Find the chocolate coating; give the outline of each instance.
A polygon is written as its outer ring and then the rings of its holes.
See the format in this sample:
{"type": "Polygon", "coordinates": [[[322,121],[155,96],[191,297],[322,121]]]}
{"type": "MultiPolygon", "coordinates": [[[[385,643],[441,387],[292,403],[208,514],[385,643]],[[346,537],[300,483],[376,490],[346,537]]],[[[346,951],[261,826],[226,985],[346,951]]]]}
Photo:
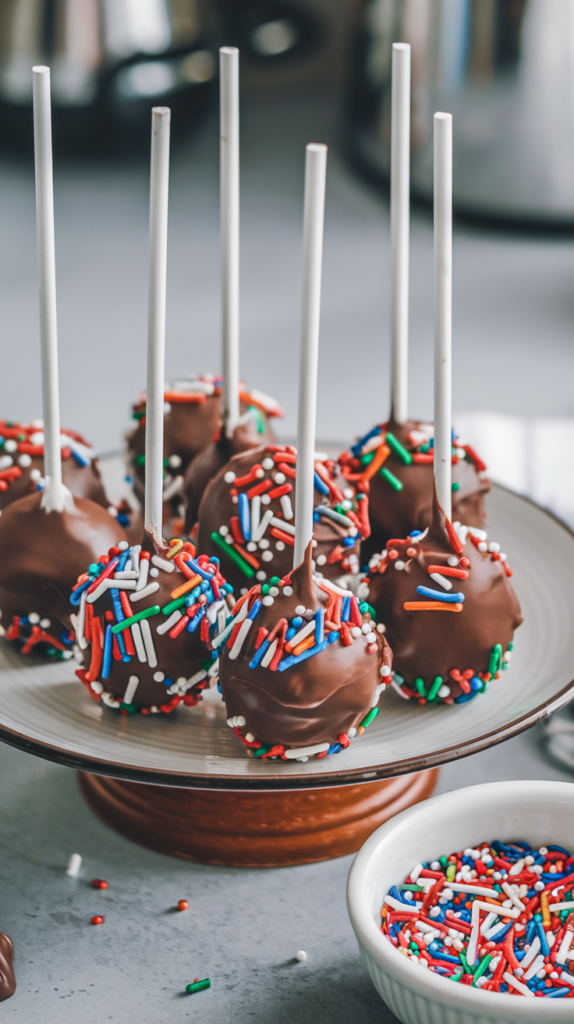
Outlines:
{"type": "MultiPolygon", "coordinates": [[[[376,472],[369,482],[369,517],[371,525],[371,536],[361,546],[361,562],[365,565],[373,553],[383,550],[389,539],[405,537],[414,529],[424,531],[430,524],[432,516],[433,492],[433,463],[406,465],[398,455],[392,451],[383,465],[403,484],[402,490],[394,490],[380,472],[376,472]]],[[[452,463],[452,483],[459,486],[452,493],[452,509],[453,521],[459,521],[469,526],[483,528],[486,522],[485,495],[490,491],[490,482],[478,472],[477,465],[467,456],[452,463]]],[[[417,449],[409,439],[409,434],[425,425],[418,421],[410,420],[402,426],[392,421],[382,425],[382,431],[390,431],[403,446],[411,453],[417,449]]],[[[350,452],[341,457],[341,464],[349,465],[347,457],[350,452]]],[[[352,467],[353,473],[361,468],[357,461],[352,467]]]]}
{"type": "MultiPolygon", "coordinates": [[[[275,576],[281,578],[291,572],[293,565],[293,546],[287,542],[279,541],[267,530],[255,551],[250,552],[260,565],[258,569],[254,567],[251,578],[244,575],[226,555],[224,550],[212,540],[212,533],[218,533],[221,527],[230,530],[231,518],[238,515],[238,506],[233,500],[234,484],[225,481],[226,474],[233,473],[240,479],[249,474],[253,467],[264,463],[266,459],[272,460],[276,453],[280,463],[280,454],[282,450],[293,457],[297,450],[292,447],[282,449],[278,446],[261,446],[234,456],[222,467],[206,489],[200,508],[198,540],[198,549],[222,558],[223,570],[238,596],[242,589],[275,576]],[[257,571],[266,575],[257,576],[257,571]]],[[[345,527],[321,517],[314,525],[314,539],[317,543],[313,550],[317,570],[332,580],[358,569],[358,547],[359,535],[356,527],[352,526],[356,539],[352,546],[343,547],[343,541],[350,533],[345,527]],[[327,559],[336,555],[338,560],[329,563],[327,559]]],[[[262,494],[261,519],[269,508],[277,518],[284,518],[280,497],[274,498],[267,502],[262,494]]],[[[279,465],[275,462],[272,469],[267,469],[250,485],[241,486],[240,491],[246,493],[249,487],[267,480],[275,482],[274,478],[279,471],[279,465]]],[[[293,511],[295,507],[296,479],[287,476],[285,481],[292,487],[289,495],[293,511]]],[[[316,488],[314,495],[314,506],[323,505],[324,497],[316,488]]],[[[345,484],[335,473],[335,464],[331,463],[333,482],[345,484]]],[[[294,526],[293,518],[285,521],[294,526]]],[[[329,508],[337,503],[331,500],[329,508]]]]}
{"type": "Polygon", "coordinates": [[[185,529],[189,534],[199,519],[199,511],[203,497],[209,483],[227,464],[233,457],[249,451],[265,442],[270,442],[274,440],[271,430],[267,429],[263,434],[258,431],[257,424],[250,418],[234,430],[232,438],[222,436],[208,445],[191,463],[186,473],[183,488],[186,512],[185,519],[185,529]]]}
{"type": "Polygon", "coordinates": [[[480,553],[468,538],[462,556],[456,551],[448,537],[443,514],[436,506],[431,527],[423,541],[409,539],[392,542],[399,558],[385,560],[372,568],[368,578],[369,600],[386,629],[386,635],[394,653],[394,671],[403,677],[407,689],[414,697],[420,697],[413,682],[418,678],[423,680],[427,692],[438,675],[451,690],[442,698],[449,704],[463,695],[463,689],[450,673],[471,670],[475,677],[488,672],[491,654],[495,645],[500,644],[503,652],[507,652],[515,630],[523,621],[518,601],[500,560],[495,560],[490,552],[480,553]],[[448,593],[427,572],[428,565],[448,566],[447,559],[466,558],[469,564],[461,568],[469,574],[467,579],[449,577],[453,587],[449,593],[464,593],[463,611],[429,610],[405,610],[404,603],[429,600],[416,592],[419,585],[444,594],[448,593]]]}
{"type": "MultiPolygon", "coordinates": [[[[5,478],[6,489],[0,488],[0,510],[23,497],[36,492],[38,479],[44,475],[44,454],[30,454],[29,449],[43,450],[43,444],[30,444],[30,438],[35,440],[43,435],[40,426],[4,421],[0,421],[0,438],[4,438],[0,446],[0,474],[6,467],[3,461],[10,457],[13,461],[13,466],[20,474],[14,479],[5,478]]],[[[97,503],[107,509],[110,504],[105,492],[101,478],[97,459],[93,457],[88,465],[81,465],[70,449],[64,446],[62,450],[62,474],[63,482],[74,496],[88,499],[97,503]]],[[[86,450],[91,451],[91,446],[81,435],[71,431],[62,431],[62,436],[79,443],[86,450]]]]}
{"type": "MultiPolygon", "coordinates": [[[[168,616],[159,611],[148,619],[157,661],[156,665],[140,661],[137,652],[125,661],[112,658],[110,676],[104,679],[101,671],[91,677],[96,686],[90,686],[90,680],[80,677],[95,698],[100,699],[111,708],[118,707],[126,692],[130,678],[137,675],[139,683],[127,711],[144,710],[171,712],[182,699],[186,705],[196,704],[201,697],[201,688],[188,687],[187,681],[195,675],[209,656],[207,644],[201,638],[200,627],[191,634],[186,628],[173,639],[169,632],[159,634],[156,629],[167,621],[168,616]]],[[[173,600],[172,593],[188,580],[173,560],[174,568],[172,572],[159,568],[157,577],[149,574],[147,584],[158,584],[158,589],[141,599],[130,603],[132,615],[157,605],[161,610],[173,600]]],[[[110,589],[91,604],[94,615],[100,623],[102,637],[108,622],[113,625],[116,621],[110,589]]],[[[145,535],[142,547],[149,553],[165,559],[166,549],[158,550],[149,536],[145,535]]],[[[92,658],[92,643],[83,650],[83,667],[89,671],[92,658]]],[[[157,568],[150,559],[150,568],[157,568]]],[[[134,591],[127,591],[128,600],[134,591]]],[[[117,635],[125,637],[127,630],[117,635]]],[[[186,610],[184,606],[181,610],[184,615],[186,610]]]]}
{"type": "MultiPolygon", "coordinates": [[[[167,411],[164,418],[164,458],[167,464],[164,491],[172,486],[176,489],[164,507],[164,522],[168,528],[171,520],[181,516],[183,478],[190,463],[220,435],[222,424],[221,381],[210,377],[173,382],[165,393],[167,411]],[[198,382],[198,390],[192,401],[194,380],[198,382]],[[201,393],[201,388],[209,390],[210,386],[213,390],[212,394],[201,393]]],[[[141,505],[144,505],[145,475],[145,395],[134,407],[134,415],[139,421],[137,426],[128,437],[128,459],[134,483],[134,491],[141,505]]],[[[240,451],[273,437],[266,413],[260,410],[256,414],[263,431],[258,432],[258,424],[251,416],[239,430],[240,451]]],[[[249,394],[244,389],[240,401],[240,410],[243,415],[252,407],[249,394]]],[[[277,406],[275,414],[282,414],[277,406]]]]}
{"type": "Polygon", "coordinates": [[[0,1001],[4,1001],[12,996],[16,989],[16,982],[13,964],[14,949],[11,941],[7,935],[0,933],[0,1001]]]}
{"type": "Polygon", "coordinates": [[[229,717],[243,716],[246,724],[240,728],[242,735],[252,735],[261,743],[297,748],[320,743],[335,744],[341,735],[358,726],[372,706],[377,688],[381,683],[381,667],[391,665],[391,651],[385,639],[377,633],[377,651],[369,654],[364,634],[347,647],[339,639],[315,655],[282,671],[259,667],[252,669],[248,666],[256,651],[255,644],[259,629],[263,627],[270,631],[280,618],[293,619],[298,605],[315,612],[320,606],[311,571],[311,552],[309,547],[305,561],[291,575],[292,594],[279,593],[271,606],[264,606],[256,617],[238,658],[231,661],[225,642],[220,649],[220,682],[229,717]]]}
{"type": "Polygon", "coordinates": [[[41,508],[42,492],[36,492],[4,508],[0,518],[0,608],[3,627],[7,630],[14,617],[26,617],[31,613],[51,622],[44,631],[60,645],[63,632],[69,632],[71,625],[68,596],[80,573],[110,547],[125,538],[124,530],[101,506],[86,499],[74,498],[74,512],[46,512],[41,508]]]}

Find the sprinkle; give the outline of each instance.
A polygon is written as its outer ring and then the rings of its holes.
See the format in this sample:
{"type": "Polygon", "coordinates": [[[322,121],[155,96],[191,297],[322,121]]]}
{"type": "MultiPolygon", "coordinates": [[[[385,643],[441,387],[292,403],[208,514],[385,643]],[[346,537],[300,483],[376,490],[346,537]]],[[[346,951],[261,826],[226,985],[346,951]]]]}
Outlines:
{"type": "Polygon", "coordinates": [[[188,902],[189,901],[181,899],[183,900],[179,900],[177,905],[178,909],[178,910],[182,912],[187,910],[189,906],[188,902]]]}
{"type": "Polygon", "coordinates": [[[68,865],[66,870],[66,874],[70,877],[77,877],[81,868],[82,862],[82,857],[78,853],[74,853],[69,857],[68,865]]]}
{"type": "MultiPolygon", "coordinates": [[[[157,666],[157,659],[149,622],[142,616],[141,624],[140,626],[143,640],[149,665],[152,669],[157,666]]],[[[158,612],[159,612],[159,607],[155,606],[158,612]]]]}
{"type": "Polygon", "coordinates": [[[417,593],[424,597],[430,598],[442,602],[457,604],[461,603],[465,600],[465,595],[461,593],[451,593],[447,594],[422,586],[416,586],[417,593]]]}
{"type": "Polygon", "coordinates": [[[319,753],[326,752],[329,748],[329,743],[321,743],[300,748],[286,749],[284,755],[286,759],[293,760],[302,757],[309,757],[319,753]]]}
{"type": "Polygon", "coordinates": [[[141,590],[133,592],[130,596],[130,601],[135,602],[139,601],[146,597],[150,596],[152,594],[157,592],[160,588],[160,584],[157,582],[153,582],[141,590]]]}
{"type": "Polygon", "coordinates": [[[133,624],[138,623],[160,613],[161,610],[159,605],[155,605],[143,610],[128,618],[127,618],[111,627],[111,631],[116,634],[125,629],[132,626],[133,624]]]}
{"type": "Polygon", "coordinates": [[[254,571],[244,558],[229,545],[223,541],[218,533],[214,532],[211,535],[212,542],[223,551],[230,561],[234,563],[247,578],[252,578],[256,575],[254,571]]]}
{"type": "Polygon", "coordinates": [[[408,601],[403,603],[404,610],[409,611],[442,611],[461,612],[463,609],[463,603],[447,604],[443,602],[435,601],[420,602],[412,601],[408,601]]]}
{"type": "Polygon", "coordinates": [[[212,986],[209,978],[201,980],[197,980],[187,985],[185,990],[188,994],[192,994],[200,991],[208,989],[212,986]]]}
{"type": "Polygon", "coordinates": [[[302,950],[298,950],[295,956],[296,960],[300,962],[304,962],[306,961],[308,957],[306,952],[302,950]]]}
{"type": "MultiPolygon", "coordinates": [[[[464,570],[451,567],[451,558],[448,559],[449,566],[429,565],[427,568],[427,572],[432,576],[434,572],[447,577],[454,577],[460,579],[466,579],[469,577],[469,573],[464,570]]],[[[451,556],[454,564],[458,566],[458,559],[451,556]]]]}
{"type": "MultiPolygon", "coordinates": [[[[157,555],[153,555],[151,560],[154,565],[158,568],[170,573],[175,571],[175,567],[173,563],[164,559],[157,555]]],[[[169,553],[167,557],[170,557],[169,553]]]]}
{"type": "Polygon", "coordinates": [[[380,469],[380,473],[387,481],[395,491],[400,491],[403,489],[403,485],[401,481],[384,466],[380,469]]]}
{"type": "Polygon", "coordinates": [[[409,465],[413,462],[413,457],[395,437],[392,433],[387,432],[385,436],[385,441],[399,458],[402,460],[405,465],[409,465]]]}
{"type": "Polygon", "coordinates": [[[93,925],[100,925],[104,923],[105,919],[104,917],[100,915],[96,915],[89,921],[93,925]]]}

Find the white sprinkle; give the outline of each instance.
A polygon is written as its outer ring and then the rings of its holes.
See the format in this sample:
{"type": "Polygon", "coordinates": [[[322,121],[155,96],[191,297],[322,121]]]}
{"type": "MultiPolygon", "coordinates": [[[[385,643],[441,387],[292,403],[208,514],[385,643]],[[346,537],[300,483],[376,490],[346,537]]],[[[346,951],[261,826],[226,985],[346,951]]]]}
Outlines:
{"type": "Polygon", "coordinates": [[[291,500],[289,494],[285,494],[281,496],[280,501],[281,506],[285,520],[289,520],[293,519],[293,510],[291,500]]]}
{"type": "Polygon", "coordinates": [[[137,592],[144,589],[147,583],[150,564],[149,559],[140,559],[139,566],[139,577],[135,588],[137,592]]]}
{"type": "Polygon", "coordinates": [[[155,668],[157,665],[157,659],[149,622],[147,619],[143,619],[135,625],[140,626],[148,662],[151,668],[155,668]]]}
{"type": "Polygon", "coordinates": [[[283,594],[286,596],[291,596],[293,592],[293,590],[291,586],[286,584],[283,588],[283,594]]]}
{"type": "Polygon", "coordinates": [[[127,687],[123,697],[123,702],[127,704],[132,703],[136,691],[139,684],[139,677],[135,675],[130,675],[127,687]]]}
{"type": "Polygon", "coordinates": [[[153,563],[157,568],[167,572],[171,573],[175,570],[175,566],[173,562],[168,560],[164,559],[157,555],[153,555],[151,559],[153,563]]]}
{"type": "Polygon", "coordinates": [[[394,565],[395,569],[400,571],[404,570],[405,566],[405,562],[399,559],[397,559],[394,563],[394,565]]]}
{"type": "Polygon", "coordinates": [[[268,494],[264,493],[261,497],[262,504],[266,504],[264,505],[270,504],[271,499],[270,498],[268,494]]]}
{"type": "Polygon", "coordinates": [[[288,523],[286,523],[282,520],[275,517],[272,517],[270,521],[270,525],[280,529],[284,532],[289,534],[295,537],[295,527],[288,523]]]}
{"type": "Polygon", "coordinates": [[[179,610],[175,610],[168,618],[156,628],[156,632],[161,635],[169,631],[179,620],[182,616],[182,614],[179,610]]]}
{"type": "Polygon", "coordinates": [[[297,605],[295,609],[295,614],[300,616],[304,615],[305,611],[306,610],[304,605],[297,605]]]}
{"type": "Polygon", "coordinates": [[[25,453],[20,455],[18,459],[18,465],[23,469],[27,468],[31,465],[32,461],[31,456],[25,453]]]}
{"type": "Polygon", "coordinates": [[[274,598],[273,598],[270,594],[266,595],[262,598],[262,604],[265,606],[269,606],[273,605],[274,601],[274,598]]]}
{"type": "Polygon", "coordinates": [[[236,478],[236,474],[232,471],[227,471],[224,476],[224,481],[229,484],[233,483],[233,482],[236,478]]]}
{"type": "Polygon", "coordinates": [[[297,951],[296,956],[297,961],[301,962],[305,962],[307,959],[307,954],[304,950],[301,950],[297,951]]]}
{"type": "Polygon", "coordinates": [[[219,528],[219,532],[221,536],[226,537],[229,533],[229,528],[225,525],[221,525],[219,528]]]}
{"type": "Polygon", "coordinates": [[[308,757],[318,753],[320,753],[329,749],[329,743],[322,743],[300,748],[285,750],[285,757],[291,760],[298,759],[302,757],[308,757]]]}
{"type": "Polygon", "coordinates": [[[286,478],[284,474],[281,472],[279,472],[274,475],[274,480],[277,485],[281,485],[285,482],[286,478]]]}
{"type": "Polygon", "coordinates": [[[153,578],[157,578],[159,575],[159,571],[160,570],[155,567],[151,567],[149,571],[149,576],[153,578]]]}
{"type": "Polygon", "coordinates": [[[272,470],[275,464],[272,458],[263,459],[261,464],[263,469],[267,471],[272,470]]]}
{"type": "Polygon", "coordinates": [[[67,875],[71,877],[77,877],[79,873],[81,867],[82,861],[82,857],[77,853],[73,853],[70,857],[66,871],[67,875]]]}
{"type": "Polygon", "coordinates": [[[431,579],[441,586],[447,591],[451,590],[453,586],[451,580],[439,573],[429,573],[431,579]]]}
{"type": "Polygon", "coordinates": [[[157,592],[160,588],[160,584],[157,582],[152,582],[144,588],[138,591],[137,590],[130,594],[130,601],[133,603],[137,602],[150,595],[157,592]]]}
{"type": "Polygon", "coordinates": [[[457,567],[459,563],[459,559],[454,556],[449,556],[447,560],[447,564],[452,567],[457,567]]]}
{"type": "Polygon", "coordinates": [[[130,628],[138,659],[142,663],[147,663],[147,658],[146,651],[143,640],[139,622],[135,622],[130,628]]]}

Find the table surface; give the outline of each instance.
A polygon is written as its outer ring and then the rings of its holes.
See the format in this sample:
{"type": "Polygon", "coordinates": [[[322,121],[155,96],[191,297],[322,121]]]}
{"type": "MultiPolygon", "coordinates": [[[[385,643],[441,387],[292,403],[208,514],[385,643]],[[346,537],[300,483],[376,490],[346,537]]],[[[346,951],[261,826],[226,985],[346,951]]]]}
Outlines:
{"type": "MultiPolygon", "coordinates": [[[[224,1024],[326,1024],[334,1019],[393,1023],[368,979],[346,914],[345,883],[352,858],[308,866],[270,870],[215,868],[181,862],[141,849],[111,832],[84,806],[72,771],[0,746],[0,927],[12,936],[16,947],[19,990],[2,1008],[2,1018],[34,1024],[100,1024],[105,1021],[169,1024],[179,1019],[224,1024]],[[183,995],[187,982],[209,975],[213,988],[191,997],[183,995]],[[80,878],[69,879],[64,871],[71,852],[84,857],[80,878]],[[109,890],[98,893],[88,884],[93,876],[107,879],[109,890]],[[189,900],[188,913],[172,911],[181,897],[189,900]],[[100,929],[88,923],[97,912],[107,917],[100,929]],[[301,947],[309,953],[306,964],[293,961],[301,947]]],[[[115,449],[128,421],[128,408],[144,382],[147,257],[147,167],[138,161],[122,164],[104,158],[56,163],[56,201],[63,422],[87,433],[100,450],[115,449]]],[[[570,238],[494,234],[459,224],[455,233],[455,407],[461,410],[495,410],[514,415],[568,416],[572,414],[574,250],[570,238]]],[[[256,386],[275,395],[286,406],[285,435],[295,433],[304,142],[336,140],[336,111],[329,97],[258,95],[245,98],[242,110],[242,373],[256,386]]],[[[333,146],[330,151],[324,277],[318,436],[341,441],[382,418],[387,410],[389,237],[387,205],[350,175],[333,146]]],[[[217,124],[213,117],[189,140],[175,140],[172,176],[167,370],[170,374],[219,368],[217,124]]],[[[40,403],[32,161],[0,156],[0,319],[5,339],[0,394],[2,416],[37,417],[40,403]]],[[[411,404],[422,417],[431,413],[432,223],[427,213],[416,212],[412,225],[411,404]]],[[[442,768],[439,790],[491,780],[518,778],[571,778],[543,760],[537,728],[499,747],[442,768]]],[[[545,501],[570,511],[571,494],[545,501]]],[[[523,490],[533,491],[525,462],[523,490]]]]}

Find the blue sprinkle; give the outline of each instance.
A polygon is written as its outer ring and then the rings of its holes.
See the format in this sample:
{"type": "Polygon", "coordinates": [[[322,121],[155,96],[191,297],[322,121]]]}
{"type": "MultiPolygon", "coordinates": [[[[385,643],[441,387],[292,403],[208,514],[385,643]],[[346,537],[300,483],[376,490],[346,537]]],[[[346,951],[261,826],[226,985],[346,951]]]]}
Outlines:
{"type": "Polygon", "coordinates": [[[252,621],[256,618],[256,617],[260,610],[262,606],[262,602],[260,600],[256,600],[254,603],[252,608],[246,617],[252,621]]]}
{"type": "Polygon", "coordinates": [[[356,457],[360,454],[361,450],[366,442],[372,438],[382,433],[382,429],[380,426],[376,426],[371,430],[358,441],[355,445],[351,446],[351,451],[356,457]]]}
{"type": "Polygon", "coordinates": [[[292,620],[292,626],[298,629],[299,628],[303,625],[303,621],[302,617],[299,616],[295,616],[292,620]]]}
{"type": "Polygon", "coordinates": [[[422,535],[422,531],[418,530],[412,530],[409,536],[412,539],[416,538],[422,535]]]}
{"type": "Polygon", "coordinates": [[[76,451],[72,449],[72,455],[76,460],[81,467],[86,467],[91,465],[91,460],[86,458],[81,455],[76,451]]]}
{"type": "Polygon", "coordinates": [[[479,677],[475,676],[470,680],[470,685],[472,690],[477,691],[482,689],[483,685],[483,681],[479,677]]]}
{"type": "Polygon", "coordinates": [[[334,743],[327,751],[327,755],[338,753],[342,749],[342,745],[339,743],[334,743]]]}
{"type": "Polygon", "coordinates": [[[304,660],[317,654],[328,647],[330,643],[334,642],[340,638],[340,633],[337,631],[332,631],[329,635],[323,642],[308,649],[296,657],[292,655],[284,659],[279,663],[278,670],[283,671],[295,664],[297,664],[304,660]]]}
{"type": "Polygon", "coordinates": [[[249,500],[244,492],[238,495],[238,515],[241,528],[244,538],[248,543],[251,539],[251,528],[250,515],[249,500]]]}
{"type": "Polygon", "coordinates": [[[354,537],[347,537],[343,539],[343,546],[348,547],[353,547],[356,543],[356,538],[354,537]]]}
{"type": "Polygon", "coordinates": [[[101,675],[102,679],[109,679],[111,669],[113,637],[111,630],[111,624],[107,624],[106,629],[103,656],[103,662],[101,675]]]}
{"type": "Polygon", "coordinates": [[[319,475],[314,471],[314,485],[316,490],[320,493],[324,495],[329,495],[329,489],[327,485],[323,481],[319,475]]]}
{"type": "Polygon", "coordinates": [[[170,678],[165,678],[163,682],[164,682],[165,687],[167,688],[173,685],[173,680],[170,678]]]}
{"type": "Polygon", "coordinates": [[[351,599],[349,595],[343,598],[341,613],[341,621],[349,622],[351,607],[351,599]]]}
{"type": "Polygon", "coordinates": [[[316,626],[315,633],[315,644],[321,643],[324,639],[324,630],[325,608],[319,608],[315,615],[316,626]]]}
{"type": "Polygon", "coordinates": [[[540,951],[545,957],[549,957],[550,951],[542,921],[541,920],[536,922],[536,927],[539,939],[540,939],[540,951]]]}
{"type": "Polygon", "coordinates": [[[205,608],[203,605],[202,608],[198,611],[194,617],[189,623],[187,627],[187,631],[191,633],[195,631],[201,620],[205,614],[205,608]]]}
{"type": "Polygon", "coordinates": [[[93,581],[91,580],[87,580],[70,595],[70,603],[75,606],[79,606],[81,600],[81,596],[84,591],[90,586],[93,581]]]}
{"type": "Polygon", "coordinates": [[[422,586],[417,586],[417,592],[419,595],[446,603],[462,603],[465,599],[465,595],[462,593],[446,593],[422,586]]]}
{"type": "Polygon", "coordinates": [[[270,646],[270,642],[266,639],[265,639],[257,650],[254,656],[249,664],[249,668],[253,669],[257,668],[270,646]]]}

